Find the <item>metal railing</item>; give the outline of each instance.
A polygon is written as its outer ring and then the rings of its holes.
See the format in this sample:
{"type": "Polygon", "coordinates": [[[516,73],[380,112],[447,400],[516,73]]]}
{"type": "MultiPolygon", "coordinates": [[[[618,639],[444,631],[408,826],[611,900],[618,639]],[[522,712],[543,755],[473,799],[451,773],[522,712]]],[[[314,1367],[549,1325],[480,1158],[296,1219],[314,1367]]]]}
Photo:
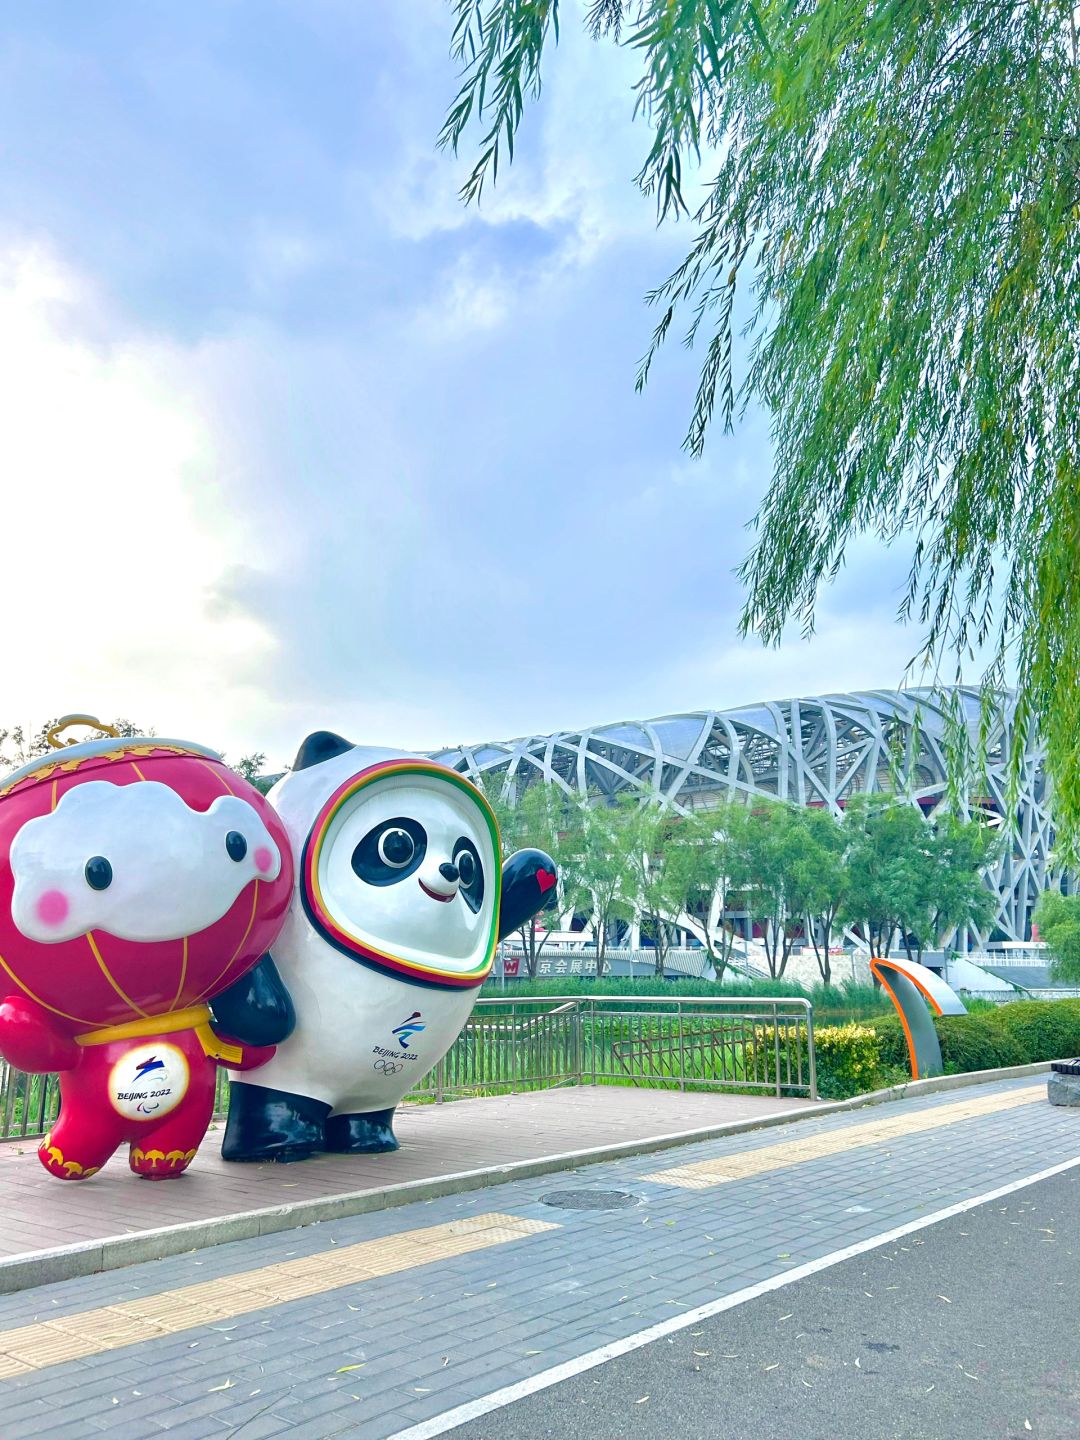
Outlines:
{"type": "Polygon", "coordinates": [[[973,998],[989,1001],[999,1006],[1015,1002],[1032,1000],[1049,1001],[1080,998],[1080,987],[1070,986],[1041,987],[1037,986],[1023,986],[1019,989],[997,990],[984,990],[964,989],[959,992],[962,1000],[973,998]]]}
{"type": "MultiPolygon", "coordinates": [[[[817,1096],[812,1003],[802,998],[686,998],[669,1002],[655,997],[590,997],[486,998],[478,1001],[461,1034],[441,1062],[410,1093],[414,1101],[521,1092],[568,1085],[605,1084],[680,1089],[695,1089],[817,1096]]],[[[0,1061],[0,1138],[36,1137],[46,1132],[60,1110],[57,1076],[29,1076],[0,1061]]],[[[221,1069],[218,1081],[219,1117],[227,1106],[226,1076],[221,1069]]]]}
{"type": "Polygon", "coordinates": [[[59,1081],[57,1075],[28,1075],[14,1069],[0,1060],[0,1138],[36,1137],[46,1132],[57,1116],[59,1109],[59,1081]]]}
{"type": "Polygon", "coordinates": [[[659,1088],[730,1090],[817,1097],[812,1003],[802,998],[686,998],[669,1002],[653,997],[599,997],[585,996],[512,1000],[492,997],[479,1000],[461,1034],[441,1063],[412,1091],[412,1098],[437,1100],[470,1095],[510,1093],[572,1084],[618,1084],[659,1088]]]}

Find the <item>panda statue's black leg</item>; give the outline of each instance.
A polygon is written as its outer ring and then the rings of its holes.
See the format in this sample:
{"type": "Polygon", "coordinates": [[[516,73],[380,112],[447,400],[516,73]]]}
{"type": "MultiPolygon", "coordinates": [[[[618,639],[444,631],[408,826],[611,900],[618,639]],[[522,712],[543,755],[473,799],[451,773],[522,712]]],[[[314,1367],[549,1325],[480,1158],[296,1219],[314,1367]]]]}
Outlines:
{"type": "Polygon", "coordinates": [[[334,1114],[326,1121],[325,1134],[325,1147],[328,1152],[362,1154],[391,1152],[399,1149],[399,1144],[393,1132],[392,1125],[394,1107],[380,1111],[356,1114],[334,1114]]]}
{"type": "Polygon", "coordinates": [[[236,1080],[230,1080],[229,1112],[222,1147],[222,1158],[229,1161],[272,1161],[287,1162],[305,1159],[324,1148],[325,1121],[330,1112],[330,1105],[312,1098],[236,1080]]]}

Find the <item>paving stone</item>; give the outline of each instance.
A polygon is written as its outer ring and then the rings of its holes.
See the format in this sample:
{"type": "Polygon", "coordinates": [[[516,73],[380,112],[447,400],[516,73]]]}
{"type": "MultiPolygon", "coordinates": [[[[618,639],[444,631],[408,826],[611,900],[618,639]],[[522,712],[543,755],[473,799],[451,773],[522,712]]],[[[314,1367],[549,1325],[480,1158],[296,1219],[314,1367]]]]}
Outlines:
{"type": "Polygon", "coordinates": [[[55,1420],[56,1410],[42,1399],[17,1400],[12,1403],[3,1403],[0,1413],[4,1427],[13,1434],[19,1429],[23,1429],[29,1434],[38,1429],[48,1419],[55,1420]]]}
{"type": "MultiPolygon", "coordinates": [[[[216,1440],[220,1437],[228,1436],[233,1427],[212,1416],[202,1416],[194,1419],[179,1419],[175,1423],[169,1422],[161,1432],[162,1440],[216,1440]]],[[[78,1440],[74,1433],[69,1437],[65,1436],[62,1440],[78,1440]]]]}
{"type": "MultiPolygon", "coordinates": [[[[350,1396],[347,1409],[343,1407],[336,1413],[323,1415],[297,1422],[290,1422],[286,1433],[290,1440],[332,1440],[332,1437],[354,1429],[360,1435],[359,1427],[367,1422],[362,1401],[353,1401],[350,1396]]],[[[380,1426],[374,1433],[384,1435],[390,1433],[380,1426]]],[[[237,1440],[245,1440],[242,1435],[237,1440]]]]}

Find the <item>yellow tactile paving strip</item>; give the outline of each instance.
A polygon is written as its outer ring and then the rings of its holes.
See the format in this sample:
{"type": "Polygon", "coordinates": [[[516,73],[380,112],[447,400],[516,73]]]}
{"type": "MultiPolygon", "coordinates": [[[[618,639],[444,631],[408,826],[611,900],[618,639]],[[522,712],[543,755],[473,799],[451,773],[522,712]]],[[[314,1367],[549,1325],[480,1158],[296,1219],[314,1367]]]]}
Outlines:
{"type": "Polygon", "coordinates": [[[0,1332],[0,1380],[227,1319],[296,1299],[300,1299],[559,1228],[557,1224],[498,1213],[491,1213],[351,1245],[64,1317],[0,1332]]]}
{"type": "Polygon", "coordinates": [[[952,1125],[962,1121],[1045,1101],[1045,1083],[1021,1089],[857,1125],[845,1127],[716,1159],[649,1173],[639,1178],[647,1181],[689,1189],[704,1189],[864,1147],[952,1125]]]}

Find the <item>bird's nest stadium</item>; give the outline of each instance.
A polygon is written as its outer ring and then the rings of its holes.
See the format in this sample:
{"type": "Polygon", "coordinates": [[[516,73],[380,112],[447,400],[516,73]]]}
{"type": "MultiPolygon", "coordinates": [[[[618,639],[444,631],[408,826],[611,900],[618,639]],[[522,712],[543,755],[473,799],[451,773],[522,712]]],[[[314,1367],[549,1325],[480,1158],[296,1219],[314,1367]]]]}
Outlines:
{"type": "MultiPolygon", "coordinates": [[[[572,793],[610,795],[636,791],[663,796],[673,807],[686,812],[737,795],[762,795],[800,805],[827,807],[840,816],[849,797],[860,791],[901,791],[928,816],[947,800],[949,714],[960,716],[974,741],[979,731],[980,691],[959,687],[951,690],[868,691],[766,702],[723,711],[702,711],[443,750],[432,757],[472,777],[505,774],[520,786],[537,782],[557,785],[572,793]]],[[[1006,828],[1012,840],[987,881],[998,897],[997,924],[989,940],[1024,941],[1030,937],[1032,909],[1049,880],[1053,825],[1041,746],[1031,739],[1022,755],[1020,797],[1011,813],[1007,797],[1009,759],[1012,752],[1014,697],[1006,692],[998,705],[977,793],[968,800],[1006,828]]]]}

